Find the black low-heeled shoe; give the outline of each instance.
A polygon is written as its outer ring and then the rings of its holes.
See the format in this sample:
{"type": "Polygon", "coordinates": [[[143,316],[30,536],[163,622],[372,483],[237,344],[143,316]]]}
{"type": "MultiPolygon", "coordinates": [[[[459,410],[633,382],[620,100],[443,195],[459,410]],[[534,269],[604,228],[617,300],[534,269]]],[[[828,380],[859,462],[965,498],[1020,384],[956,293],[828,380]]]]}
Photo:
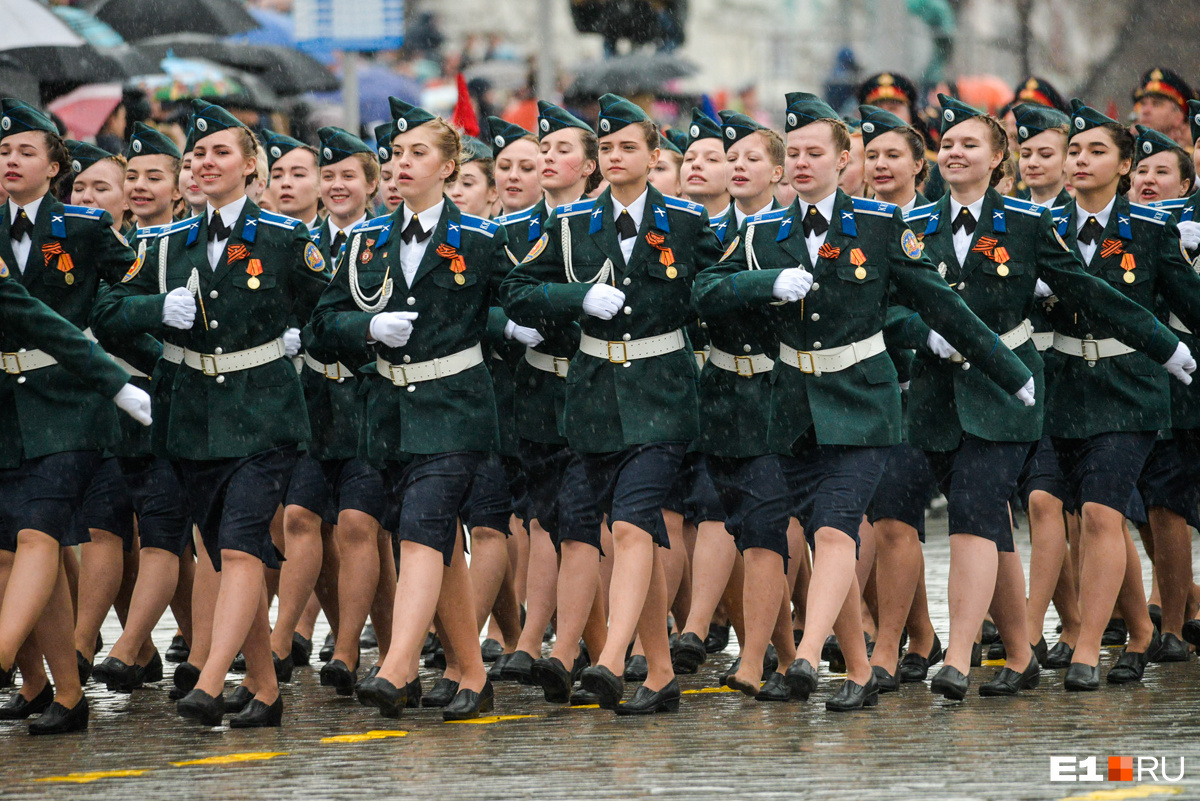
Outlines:
{"type": "Polygon", "coordinates": [[[571,706],[599,706],[599,699],[598,695],[580,687],[571,692],[570,701],[571,706]]]}
{"type": "Polygon", "coordinates": [[[993,621],[985,619],[982,625],[981,632],[981,642],[985,645],[990,645],[1000,640],[1000,635],[998,629],[993,621]]]}
{"type": "Polygon", "coordinates": [[[313,645],[312,641],[297,632],[293,632],[293,636],[291,653],[293,661],[296,666],[309,666],[311,661],[311,656],[313,645]]]}
{"type": "Polygon", "coordinates": [[[272,653],[274,669],[278,683],[286,683],[291,681],[292,674],[294,670],[294,662],[290,650],[285,657],[281,658],[277,655],[272,653]]]}
{"type": "Polygon", "coordinates": [[[763,663],[763,670],[761,678],[764,681],[768,679],[770,675],[776,672],[779,666],[779,659],[777,650],[773,644],[768,644],[764,654],[763,663]]]}
{"type": "Polygon", "coordinates": [[[148,683],[156,683],[162,681],[164,677],[163,665],[163,661],[157,649],[150,661],[144,666],[136,666],[142,671],[141,680],[138,686],[148,683]]]}
{"type": "Polygon", "coordinates": [[[1039,666],[1045,667],[1045,663],[1048,657],[1049,649],[1044,636],[1041,636],[1037,644],[1031,644],[1034,655],[1038,662],[1039,666]]]}
{"type": "Polygon", "coordinates": [[[226,714],[236,714],[242,712],[252,700],[255,695],[244,685],[238,685],[224,701],[224,709],[226,714]]]}
{"type": "Polygon", "coordinates": [[[710,623],[708,633],[704,640],[704,646],[706,654],[712,654],[724,651],[728,646],[730,638],[731,624],[727,623],[723,625],[710,623]]]}
{"type": "Polygon", "coordinates": [[[0,666],[0,689],[8,688],[13,685],[13,682],[16,671],[16,664],[7,669],[0,666]]]}
{"type": "Polygon", "coordinates": [[[565,704],[570,701],[572,678],[561,661],[555,657],[537,659],[532,666],[532,676],[535,682],[542,688],[545,700],[549,703],[560,704],[565,704]]]}
{"type": "Polygon", "coordinates": [[[1200,649],[1200,619],[1194,619],[1186,620],[1182,628],[1182,639],[1186,642],[1200,649]]]}
{"type": "Polygon", "coordinates": [[[672,678],[670,682],[658,691],[652,691],[643,685],[638,687],[630,701],[619,705],[614,711],[618,716],[630,716],[656,714],[661,712],[678,713],[681,696],[680,687],[677,678],[672,678]]]}
{"type": "Polygon", "coordinates": [[[524,651],[518,650],[511,653],[504,662],[500,670],[502,678],[507,681],[514,681],[523,686],[536,686],[532,671],[535,659],[532,655],[524,651]]]}
{"type": "Polygon", "coordinates": [[[177,665],[172,677],[174,688],[172,695],[173,700],[179,700],[194,688],[200,677],[202,670],[188,662],[184,662],[177,665]]]}
{"type": "Polygon", "coordinates": [[[422,700],[422,688],[419,675],[406,684],[404,688],[406,708],[413,709],[420,708],[422,700]]]}
{"type": "Polygon", "coordinates": [[[430,691],[421,698],[421,706],[425,708],[443,708],[451,702],[457,693],[459,688],[458,682],[443,677],[437,679],[430,691]]]}
{"type": "Polygon", "coordinates": [[[931,681],[930,688],[932,693],[940,695],[950,700],[964,700],[969,686],[969,676],[965,675],[955,668],[948,665],[944,665],[931,681]]]}
{"type": "Polygon", "coordinates": [[[499,682],[506,681],[503,673],[505,665],[512,656],[512,654],[506,654],[502,653],[493,661],[487,671],[487,675],[488,679],[494,682],[499,682]]]}
{"type": "Polygon", "coordinates": [[[112,656],[106,658],[93,669],[93,676],[97,682],[104,684],[108,690],[120,693],[130,693],[143,683],[136,665],[129,665],[112,656]]]}
{"type": "Polygon", "coordinates": [[[1162,629],[1162,609],[1160,605],[1154,604],[1148,604],[1147,608],[1148,614],[1154,626],[1160,630],[1162,629]]]}
{"type": "Polygon", "coordinates": [[[224,713],[224,699],[222,695],[214,697],[199,689],[193,689],[177,702],[177,712],[183,718],[196,721],[207,726],[218,726],[222,724],[224,713]]]}
{"type": "Polygon", "coordinates": [[[872,666],[872,673],[876,682],[879,694],[899,691],[900,683],[898,679],[884,668],[880,666],[872,666]]]}
{"type": "Polygon", "coordinates": [[[373,649],[378,647],[378,639],[372,622],[367,622],[360,634],[359,641],[360,648],[368,650],[373,649]]]}
{"type": "Polygon", "coordinates": [[[86,685],[92,674],[93,664],[77,650],[77,665],[79,677],[81,685],[86,685]]]}
{"type": "Polygon", "coordinates": [[[336,637],[331,630],[326,637],[319,652],[318,657],[321,662],[327,662],[332,658],[336,645],[336,637]]]}
{"type": "Polygon", "coordinates": [[[753,697],[755,701],[764,702],[786,702],[791,700],[791,691],[786,681],[784,674],[776,672],[770,675],[759,690],[753,697]]]}
{"type": "Polygon", "coordinates": [[[853,711],[877,705],[879,701],[879,688],[873,673],[864,686],[860,685],[848,679],[844,681],[836,694],[826,702],[826,711],[837,712],[844,712],[853,711]]]}
{"type": "Polygon", "coordinates": [[[1162,639],[1155,628],[1150,644],[1141,652],[1132,652],[1126,647],[1108,673],[1106,679],[1109,684],[1127,684],[1141,681],[1147,665],[1161,648],[1162,639]]]}
{"type": "Polygon", "coordinates": [[[1007,667],[1001,668],[991,680],[980,685],[979,694],[986,697],[1007,696],[1016,695],[1020,690],[1036,688],[1040,680],[1040,664],[1036,656],[1033,656],[1024,671],[1019,673],[1007,667]]]}
{"type": "Polygon", "coordinates": [[[240,650],[234,658],[229,668],[230,672],[235,672],[244,673],[246,670],[246,663],[244,654],[240,650]]]}
{"type": "Polygon", "coordinates": [[[983,647],[981,643],[975,643],[972,645],[971,656],[971,660],[970,667],[982,667],[983,647]]]}
{"type": "Polygon", "coordinates": [[[603,709],[615,710],[620,703],[624,690],[624,680],[602,665],[589,666],[581,672],[581,686],[586,690],[593,693],[597,696],[597,702],[603,709]]]}
{"type": "Polygon", "coordinates": [[[27,718],[32,715],[44,713],[51,705],[54,699],[54,691],[52,686],[48,681],[39,693],[31,700],[25,699],[19,692],[12,695],[4,705],[0,707],[0,720],[18,720],[27,718]]]}
{"type": "Polygon", "coordinates": [[[817,672],[813,665],[805,659],[798,659],[787,668],[785,679],[790,689],[792,697],[806,701],[817,686],[818,678],[817,672]]]}
{"type": "Polygon", "coordinates": [[[1186,644],[1175,635],[1171,633],[1163,633],[1156,648],[1146,650],[1151,662],[1158,663],[1183,662],[1189,661],[1191,654],[1186,644]]]}
{"type": "Polygon", "coordinates": [[[34,721],[29,724],[29,734],[34,735],[43,735],[60,734],[87,730],[89,720],[89,708],[86,695],[72,709],[68,709],[58,702],[52,702],[43,714],[34,721]]]}
{"type": "Polygon", "coordinates": [[[721,686],[727,686],[727,682],[729,677],[737,673],[740,668],[741,658],[737,657],[730,666],[730,667],[721,673],[719,679],[721,686]]]}
{"type": "Polygon", "coordinates": [[[627,659],[624,671],[624,676],[625,680],[637,682],[644,682],[648,675],[648,663],[645,655],[632,655],[627,659]]]}
{"type": "Polygon", "coordinates": [[[503,644],[492,638],[486,638],[481,645],[481,654],[483,661],[488,663],[495,662],[501,655],[505,653],[503,644]]]}
{"type": "Polygon", "coordinates": [[[705,661],[707,654],[704,643],[696,634],[689,632],[684,632],[678,639],[672,651],[672,666],[675,674],[694,674],[705,661]]]}
{"type": "Polygon", "coordinates": [[[339,696],[350,696],[354,694],[357,681],[357,668],[351,670],[342,660],[334,659],[324,664],[320,670],[319,677],[320,685],[326,687],[333,687],[339,696]]]}
{"type": "Polygon", "coordinates": [[[1126,623],[1123,619],[1116,618],[1112,618],[1108,623],[1102,636],[1101,646],[1118,646],[1126,644],[1128,637],[1128,631],[1126,623]]]}
{"type": "Polygon", "coordinates": [[[279,695],[273,703],[268,705],[257,699],[251,699],[243,710],[230,718],[229,725],[233,728],[253,728],[276,727],[281,726],[283,708],[282,695],[279,695]]]}
{"type": "Polygon", "coordinates": [[[190,647],[186,640],[182,634],[177,634],[172,637],[172,641],[165,654],[165,661],[172,663],[180,663],[186,661],[190,655],[190,647]]]}
{"type": "Polygon", "coordinates": [[[991,661],[998,660],[1003,660],[1007,658],[1007,653],[1006,648],[1002,640],[997,640],[989,645],[987,651],[986,658],[991,661]]]}
{"type": "Polygon", "coordinates": [[[432,633],[427,633],[422,648],[421,656],[425,656],[434,653],[440,645],[440,641],[436,635],[432,633]]]}
{"type": "Polygon", "coordinates": [[[360,704],[377,708],[383,717],[394,718],[400,718],[407,701],[404,688],[398,688],[389,681],[379,676],[375,676],[358,684],[357,694],[360,704]]]}
{"type": "Polygon", "coordinates": [[[1047,669],[1064,669],[1069,667],[1074,653],[1075,648],[1062,641],[1058,641],[1054,646],[1050,648],[1043,663],[1043,667],[1047,669]]]}
{"type": "Polygon", "coordinates": [[[484,686],[480,692],[460,688],[452,701],[443,710],[443,721],[459,721],[477,718],[480,714],[492,712],[494,708],[494,689],[491,681],[486,681],[484,686]]]}
{"type": "Polygon", "coordinates": [[[1099,689],[1099,666],[1072,662],[1068,668],[1064,677],[1064,688],[1068,691],[1076,692],[1083,691],[1095,691],[1099,689]]]}

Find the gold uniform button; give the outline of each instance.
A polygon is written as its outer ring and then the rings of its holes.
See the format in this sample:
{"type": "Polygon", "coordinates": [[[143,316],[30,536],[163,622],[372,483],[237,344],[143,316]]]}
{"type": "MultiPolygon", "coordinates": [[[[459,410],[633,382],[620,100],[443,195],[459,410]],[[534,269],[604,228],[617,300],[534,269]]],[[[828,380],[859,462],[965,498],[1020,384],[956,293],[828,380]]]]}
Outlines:
{"type": "Polygon", "coordinates": [[[1123,278],[1124,282],[1128,284],[1132,284],[1135,280],[1134,274],[1131,270],[1130,272],[1126,272],[1123,278]]]}
{"type": "Polygon", "coordinates": [[[670,279],[675,279],[678,275],[678,271],[676,267],[672,266],[668,266],[666,270],[666,276],[670,279]]]}
{"type": "Polygon", "coordinates": [[[860,266],[855,271],[855,277],[860,280],[865,279],[867,274],[866,269],[860,266]]]}
{"type": "Polygon", "coordinates": [[[1009,269],[1006,265],[1002,264],[997,267],[997,274],[1002,277],[1005,277],[1009,275],[1009,269]]]}
{"type": "Polygon", "coordinates": [[[455,283],[459,285],[465,285],[465,277],[461,274],[455,274],[454,279],[455,283]]]}
{"type": "Polygon", "coordinates": [[[247,284],[248,288],[255,290],[260,287],[260,282],[258,278],[254,276],[252,276],[248,279],[247,284]]]}

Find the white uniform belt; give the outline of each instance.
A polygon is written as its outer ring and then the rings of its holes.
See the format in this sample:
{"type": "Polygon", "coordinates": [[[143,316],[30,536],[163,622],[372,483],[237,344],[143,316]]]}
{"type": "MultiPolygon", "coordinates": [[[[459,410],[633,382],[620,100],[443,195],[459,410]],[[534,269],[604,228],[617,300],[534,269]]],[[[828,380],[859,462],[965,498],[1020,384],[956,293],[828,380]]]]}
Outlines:
{"type": "Polygon", "coordinates": [[[1053,346],[1055,350],[1068,355],[1092,361],[1133,353],[1136,349],[1130,347],[1113,338],[1097,340],[1090,339],[1084,340],[1066,336],[1056,332],[1054,336],[1053,346]]]}
{"type": "Polygon", "coordinates": [[[110,354],[110,357],[123,369],[133,377],[146,378],[148,375],[134,367],[124,360],[110,354]]]}
{"type": "Polygon", "coordinates": [[[1040,352],[1045,352],[1053,347],[1054,336],[1054,332],[1050,331],[1048,332],[1034,332],[1031,336],[1036,348],[1040,352]]]}
{"type": "Polygon", "coordinates": [[[1169,326],[1176,331],[1188,334],[1193,333],[1172,311],[1169,318],[1169,326]]]}
{"type": "MultiPolygon", "coordinates": [[[[58,363],[54,357],[39,349],[24,349],[17,352],[5,353],[0,353],[0,357],[5,372],[10,375],[17,375],[51,366],[58,363]]],[[[132,375],[143,376],[145,375],[135,370],[121,360],[117,359],[118,363],[132,375]]],[[[92,342],[97,341],[90,328],[83,330],[84,336],[92,342]]]]}
{"type": "Polygon", "coordinates": [[[406,364],[393,364],[378,356],[375,364],[380,375],[390,380],[396,386],[406,386],[417,383],[448,377],[465,371],[484,362],[481,345],[477,344],[473,347],[448,356],[422,362],[406,364]]]}
{"type": "MultiPolygon", "coordinates": [[[[999,335],[1001,342],[1010,350],[1014,350],[1034,336],[1032,324],[1027,318],[1012,329],[1004,333],[999,335]]],[[[962,363],[966,359],[960,354],[956,352],[949,357],[949,361],[956,363],[962,363]]]]}
{"type": "Polygon", "coordinates": [[[757,374],[773,371],[774,360],[766,354],[736,355],[726,352],[715,347],[710,347],[708,361],[715,367],[745,377],[751,377],[757,374]]]}
{"type": "Polygon", "coordinates": [[[561,378],[565,378],[569,370],[570,358],[553,356],[539,352],[527,346],[524,356],[526,362],[536,369],[544,372],[551,373],[561,378]]]}
{"type": "Polygon", "coordinates": [[[339,361],[331,364],[325,364],[320,362],[305,352],[303,355],[303,362],[307,367],[316,372],[324,375],[327,379],[336,380],[353,377],[352,371],[339,361]]]}
{"type": "Polygon", "coordinates": [[[843,346],[811,351],[799,351],[783,343],[780,344],[780,360],[804,373],[819,374],[829,372],[839,372],[880,353],[884,353],[886,349],[882,332],[878,332],[869,338],[843,346]]]}
{"type": "Polygon", "coordinates": [[[281,337],[256,347],[230,353],[214,354],[204,354],[187,349],[183,349],[183,364],[210,376],[241,371],[267,364],[285,357],[285,348],[281,337]]]}
{"type": "Polygon", "coordinates": [[[626,341],[605,341],[585,334],[581,335],[580,351],[590,356],[607,360],[616,364],[664,355],[685,348],[687,343],[684,333],[679,329],[666,334],[626,341]]]}
{"type": "Polygon", "coordinates": [[[184,357],[184,348],[164,341],[163,346],[162,358],[174,364],[182,364],[184,357]]]}

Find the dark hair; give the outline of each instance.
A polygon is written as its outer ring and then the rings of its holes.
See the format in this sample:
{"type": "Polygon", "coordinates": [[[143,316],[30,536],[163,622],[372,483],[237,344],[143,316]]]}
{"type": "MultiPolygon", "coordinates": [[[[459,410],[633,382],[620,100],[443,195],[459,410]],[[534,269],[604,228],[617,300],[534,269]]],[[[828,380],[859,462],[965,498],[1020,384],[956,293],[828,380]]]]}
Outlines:
{"type": "MultiPolygon", "coordinates": [[[[592,131],[579,128],[573,128],[579,134],[579,139],[584,151],[585,160],[591,160],[595,166],[591,173],[587,176],[584,189],[584,196],[589,195],[599,186],[603,179],[599,166],[598,136],[592,131]]],[[[657,146],[657,138],[654,145],[657,146]]]]}
{"type": "Polygon", "coordinates": [[[449,184],[454,182],[461,178],[461,168],[471,165],[475,165],[479,167],[484,176],[489,188],[495,188],[496,186],[494,171],[495,169],[495,160],[489,156],[471,159],[459,164],[452,179],[448,179],[446,183],[449,184]]]}
{"type": "MultiPolygon", "coordinates": [[[[1118,123],[1110,122],[1097,127],[1106,132],[1118,151],[1120,161],[1129,160],[1131,165],[1136,151],[1136,140],[1132,133],[1124,126],[1118,123]]],[[[1120,177],[1116,191],[1118,195],[1126,195],[1132,187],[1132,165],[1130,170],[1120,177]]]]}
{"type": "Polygon", "coordinates": [[[1193,158],[1185,150],[1177,149],[1172,151],[1176,156],[1180,172],[1181,180],[1186,181],[1188,186],[1185,194],[1190,194],[1195,185],[1196,179],[1196,173],[1193,158]]]}
{"type": "Polygon", "coordinates": [[[651,120],[641,120],[632,124],[640,128],[643,132],[646,143],[649,150],[653,151],[659,147],[659,130],[657,125],[651,120]]]}
{"type": "Polygon", "coordinates": [[[914,126],[903,126],[892,129],[889,133],[895,133],[901,136],[910,151],[912,158],[921,166],[914,179],[914,186],[920,186],[929,176],[929,163],[925,157],[925,138],[914,126]]]}

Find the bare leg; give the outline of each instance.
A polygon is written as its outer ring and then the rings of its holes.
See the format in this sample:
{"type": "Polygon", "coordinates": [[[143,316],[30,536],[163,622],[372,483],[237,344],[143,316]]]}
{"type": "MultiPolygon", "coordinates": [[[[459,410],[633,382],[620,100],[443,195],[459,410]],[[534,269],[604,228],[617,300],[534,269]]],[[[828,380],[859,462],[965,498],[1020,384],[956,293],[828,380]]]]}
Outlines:
{"type": "MultiPolygon", "coordinates": [[[[376,596],[380,575],[379,523],[376,519],[360,511],[347,509],[340,512],[336,532],[340,561],[340,574],[338,582],[338,616],[339,624],[335,649],[333,657],[353,669],[358,667],[360,637],[369,611],[376,596]]],[[[390,541],[388,545],[390,563],[390,541]]]]}
{"type": "MultiPolygon", "coordinates": [[[[559,575],[558,555],[549,535],[535,519],[530,526],[529,572],[527,584],[527,616],[515,649],[537,658],[541,656],[543,635],[554,614],[557,603],[557,587],[559,575]]],[[[559,636],[561,641],[561,618],[559,636]]],[[[575,639],[582,630],[581,625],[575,639]]]]}
{"type": "Polygon", "coordinates": [[[192,601],[196,569],[196,565],[193,546],[189,546],[178,560],[178,575],[175,591],[170,603],[171,610],[177,626],[190,648],[193,637],[192,624],[192,601]]]}
{"type": "Polygon", "coordinates": [[[551,656],[558,658],[569,671],[579,651],[578,641],[586,634],[590,615],[596,599],[599,576],[599,554],[593,546],[573,540],[564,540],[561,544],[561,565],[558,576],[557,597],[557,634],[551,656]]]}
{"type": "MultiPolygon", "coordinates": [[[[399,688],[417,673],[416,663],[437,606],[443,579],[444,568],[442,554],[433,548],[408,540],[400,542],[400,561],[393,618],[392,645],[382,663],[379,675],[399,688]]],[[[444,630],[439,626],[439,637],[444,630]]]]}
{"type": "Polygon", "coordinates": [[[297,505],[288,505],[284,511],[284,527],[287,557],[281,568],[279,578],[277,619],[271,635],[271,651],[282,658],[290,653],[296,625],[313,592],[322,563],[321,516],[308,509],[297,505]]]}
{"type": "Polygon", "coordinates": [[[644,648],[648,665],[648,674],[644,685],[648,690],[659,691],[675,678],[671,660],[668,633],[664,624],[669,606],[664,561],[661,557],[665,549],[654,547],[648,588],[637,624],[638,634],[644,648]]]}
{"type": "Polygon", "coordinates": [[[478,526],[471,529],[471,554],[470,571],[472,575],[472,585],[476,592],[476,605],[475,612],[478,629],[482,630],[495,603],[509,566],[509,553],[505,535],[502,531],[492,528],[478,526]]]}
{"type": "MultiPolygon", "coordinates": [[[[1124,540],[1125,560],[1124,574],[1116,604],[1116,608],[1126,623],[1129,634],[1127,646],[1131,652],[1144,652],[1153,638],[1153,625],[1148,613],[1145,592],[1143,584],[1140,559],[1128,529],[1123,526],[1122,531],[1124,540]]],[[[1160,547],[1160,558],[1165,558],[1165,551],[1160,547]]]]}
{"type": "Polygon", "coordinates": [[[948,588],[950,619],[949,645],[946,651],[945,664],[956,669],[965,676],[969,674],[971,667],[971,649],[991,603],[997,578],[998,554],[995,543],[984,538],[965,533],[956,533],[951,536],[951,561],[948,588]]]}
{"type": "Polygon", "coordinates": [[[120,537],[110,532],[90,528],[91,541],[80,546],[82,558],[81,563],[78,613],[74,636],[75,648],[89,661],[93,660],[97,635],[103,621],[111,608],[120,588],[123,572],[122,541],[120,537]]]}
{"type": "MultiPolygon", "coordinates": [[[[737,548],[732,536],[727,532],[723,523],[711,521],[699,524],[692,567],[693,589],[690,611],[683,632],[691,632],[704,641],[716,608],[729,581],[737,553],[737,548]]],[[[772,611],[778,606],[778,600],[773,598],[770,605],[772,611]]],[[[781,560],[779,566],[779,574],[783,573],[781,560]]],[[[769,637],[769,627],[765,636],[769,637]]]]}
{"type": "MultiPolygon", "coordinates": [[[[0,667],[11,668],[14,664],[17,654],[38,623],[57,588],[61,568],[60,553],[63,549],[53,537],[38,531],[27,529],[18,532],[17,548],[12,567],[4,592],[0,625],[0,667]]],[[[68,632],[62,642],[71,643],[73,639],[68,632]]]]}
{"type": "Polygon", "coordinates": [[[1024,671],[1033,657],[1030,640],[1032,635],[1026,624],[1026,600],[1023,568],[1018,552],[998,553],[998,571],[990,611],[1006,649],[1006,666],[1019,672],[1024,671]]]}
{"type": "MultiPolygon", "coordinates": [[[[745,640],[741,642],[741,662],[736,675],[738,680],[745,684],[757,685],[761,678],[763,662],[767,646],[777,626],[785,593],[787,580],[781,555],[764,548],[748,548],[742,555],[745,564],[744,601],[745,640]]],[[[792,647],[790,615],[788,615],[786,641],[792,647]]],[[[785,670],[792,660],[784,661],[785,652],[780,652],[780,668],[785,670]]]]}
{"type": "Polygon", "coordinates": [[[1126,573],[1127,552],[1125,547],[1124,516],[1120,511],[1098,504],[1089,502],[1083,505],[1081,517],[1081,534],[1082,556],[1080,568],[1080,593],[1081,627],[1073,661],[1089,665],[1098,664],[1101,638],[1111,616],[1126,573]]]}
{"type": "Polygon", "coordinates": [[[390,534],[379,529],[376,540],[380,569],[378,582],[370,613],[372,622],[375,629],[379,653],[378,664],[383,662],[391,648],[393,624],[393,610],[396,594],[397,571],[390,534]]]}
{"type": "MultiPolygon", "coordinates": [[[[604,666],[618,676],[623,675],[626,648],[636,632],[650,586],[654,564],[654,553],[657,547],[649,533],[628,523],[619,521],[612,525],[613,543],[613,566],[610,590],[608,594],[609,610],[609,630],[605,648],[595,663],[604,666]]],[[[665,634],[665,610],[657,622],[658,628],[665,634]]],[[[665,574],[663,574],[663,593],[665,598],[665,574]]],[[[669,670],[670,662],[668,653],[667,666],[669,670]]]]}
{"type": "MultiPolygon", "coordinates": [[[[923,562],[919,535],[914,527],[895,519],[881,519],[876,522],[874,527],[877,543],[876,587],[879,617],[875,647],[870,661],[873,666],[883,667],[890,674],[895,674],[899,655],[901,633],[910,614],[923,562]]],[[[927,654],[932,642],[921,654],[927,654]]]]}
{"type": "Polygon", "coordinates": [[[165,611],[175,591],[179,572],[179,558],[172,552],[157,548],[146,548],[142,550],[140,568],[130,605],[130,612],[122,635],[110,650],[109,655],[128,665],[134,663],[144,642],[150,635],[165,611]]]}
{"type": "Polygon", "coordinates": [[[266,605],[263,562],[250,554],[229,549],[221,549],[222,568],[219,574],[219,585],[214,612],[210,650],[196,687],[213,697],[222,693],[226,674],[239,650],[245,655],[247,667],[245,683],[266,703],[273,703],[277,692],[268,631],[259,625],[261,616],[264,622],[266,605]]]}
{"type": "MultiPolygon", "coordinates": [[[[65,572],[60,565],[52,587],[52,592],[37,622],[35,630],[37,645],[44,654],[54,680],[56,701],[68,709],[74,708],[83,697],[72,640],[73,622],[69,589],[65,572]]],[[[19,536],[28,534],[47,539],[41,532],[23,531],[19,536]]],[[[20,555],[22,544],[18,544],[18,562],[20,555]]]]}
{"type": "MultiPolygon", "coordinates": [[[[192,609],[193,613],[192,625],[193,629],[193,639],[190,643],[190,654],[187,662],[196,667],[204,668],[211,650],[216,605],[220,586],[220,578],[214,568],[206,548],[201,545],[198,549],[198,562],[194,582],[192,609]]],[[[227,670],[230,665],[224,665],[222,671],[227,670]]]]}
{"type": "Polygon", "coordinates": [[[814,667],[819,663],[821,650],[828,635],[835,632],[835,620],[843,633],[847,633],[846,623],[854,623],[857,627],[848,643],[839,637],[848,670],[848,678],[860,684],[865,684],[870,675],[870,667],[867,661],[861,625],[861,597],[856,578],[856,549],[854,540],[843,532],[830,527],[823,527],[816,532],[813,568],[807,598],[806,621],[803,638],[797,649],[797,659],[805,659],[814,667]],[[852,663],[860,654],[862,660],[852,663]]]}
{"type": "Polygon", "coordinates": [[[1154,533],[1154,547],[1157,557],[1154,561],[1153,573],[1158,580],[1163,618],[1163,631],[1180,637],[1193,581],[1191,535],[1187,522],[1184,518],[1162,507],[1151,507],[1148,513],[1154,533]]]}
{"type": "Polygon", "coordinates": [[[1067,537],[1062,502],[1050,494],[1036,489],[1029,497],[1029,519],[1031,546],[1029,585],[1029,596],[1027,606],[1027,628],[1030,638],[1039,639],[1045,625],[1045,616],[1057,586],[1067,554],[1067,537]]]}

